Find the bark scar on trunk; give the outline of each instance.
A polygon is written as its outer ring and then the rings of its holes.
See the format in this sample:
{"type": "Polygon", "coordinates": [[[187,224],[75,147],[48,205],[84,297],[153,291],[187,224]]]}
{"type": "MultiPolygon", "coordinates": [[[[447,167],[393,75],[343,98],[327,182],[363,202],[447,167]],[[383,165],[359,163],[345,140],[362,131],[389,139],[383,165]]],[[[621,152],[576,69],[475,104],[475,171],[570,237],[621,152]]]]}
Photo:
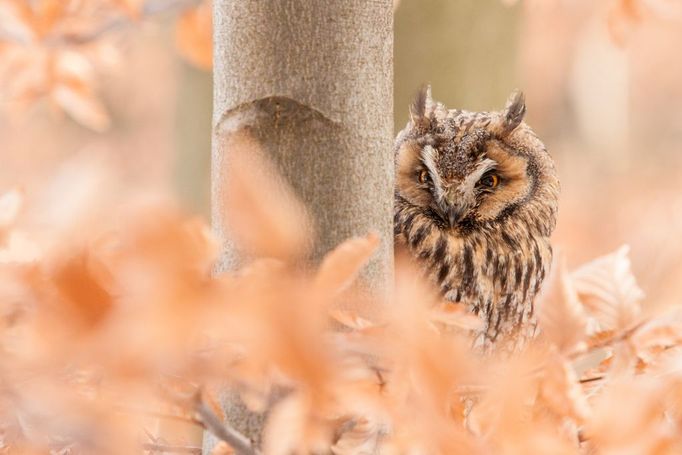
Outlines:
{"type": "Polygon", "coordinates": [[[341,122],[334,120],[320,111],[306,104],[285,96],[269,96],[238,105],[224,112],[215,127],[215,133],[220,136],[228,135],[246,127],[252,127],[264,120],[265,116],[277,127],[281,125],[294,114],[299,121],[316,121],[340,126],[341,122]]]}
{"type": "MultiPolygon", "coordinates": [[[[224,113],[215,128],[212,170],[214,211],[214,220],[220,220],[216,232],[225,242],[226,248],[218,269],[223,270],[238,267],[238,255],[224,226],[227,222],[219,208],[224,206],[224,194],[225,184],[215,182],[227,182],[235,153],[241,153],[235,145],[239,135],[246,135],[263,153],[262,157],[273,165],[276,172],[270,177],[282,180],[282,184],[292,189],[294,196],[304,204],[312,220],[310,241],[313,246],[308,260],[317,261],[327,252],[346,239],[358,233],[349,229],[340,229],[338,221],[330,207],[350,218],[355,202],[352,192],[338,187],[339,174],[354,177],[352,165],[347,159],[347,143],[349,135],[343,123],[331,120],[319,111],[288,97],[272,96],[240,104],[224,113]]],[[[352,186],[359,187],[363,182],[360,176],[352,186]]]]}

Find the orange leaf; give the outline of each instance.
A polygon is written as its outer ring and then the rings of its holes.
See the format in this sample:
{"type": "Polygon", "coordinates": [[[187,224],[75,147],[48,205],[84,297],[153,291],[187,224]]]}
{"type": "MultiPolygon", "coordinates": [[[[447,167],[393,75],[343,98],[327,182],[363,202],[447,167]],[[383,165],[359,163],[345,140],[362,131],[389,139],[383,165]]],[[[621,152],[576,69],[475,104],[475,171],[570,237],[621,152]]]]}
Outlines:
{"type": "Polygon", "coordinates": [[[566,269],[564,257],[559,257],[552,268],[550,275],[538,298],[537,304],[539,325],[543,335],[547,339],[558,348],[560,352],[567,353],[579,347],[583,344],[587,335],[587,318],[583,307],[578,298],[577,293],[571,278],[566,269]]]}
{"type": "Polygon", "coordinates": [[[25,6],[18,2],[8,1],[0,1],[0,18],[1,30],[7,35],[21,42],[28,42],[34,38],[35,34],[31,11],[25,6]]]}
{"type": "Polygon", "coordinates": [[[344,431],[331,449],[331,453],[335,455],[366,454],[373,454],[378,452],[383,429],[381,425],[370,421],[364,418],[352,422],[352,426],[348,431],[344,431]]]}
{"type": "Polygon", "coordinates": [[[589,416],[591,412],[586,398],[573,369],[561,356],[554,354],[549,359],[543,370],[544,375],[540,384],[540,397],[547,406],[555,413],[560,416],[566,416],[570,417],[579,423],[583,423],[589,416]]]}
{"type": "Polygon", "coordinates": [[[595,401],[593,417],[587,422],[584,433],[599,449],[599,453],[607,455],[626,454],[670,454],[677,453],[670,444],[674,429],[666,419],[664,411],[664,389],[661,384],[651,378],[626,378],[621,380],[613,381],[595,401]]]}
{"type": "Polygon", "coordinates": [[[176,43],[178,50],[182,56],[195,66],[205,70],[211,70],[213,60],[212,33],[212,10],[210,1],[205,1],[203,4],[182,14],[177,22],[176,29],[176,43]]]}
{"type": "Polygon", "coordinates": [[[643,297],[643,292],[638,286],[630,268],[630,261],[628,257],[629,247],[623,246],[613,253],[596,259],[584,265],[571,274],[579,297],[589,314],[595,318],[602,329],[626,330],[638,323],[641,312],[639,302],[643,297]]]}
{"type": "Polygon", "coordinates": [[[64,50],[54,54],[54,69],[55,75],[59,80],[72,81],[72,84],[76,84],[89,85],[94,83],[95,77],[94,67],[89,59],[85,57],[82,53],[70,50],[64,50]]]}
{"type": "Polygon", "coordinates": [[[334,309],[330,311],[330,315],[333,319],[346,327],[351,328],[357,331],[360,331],[371,328],[376,326],[373,322],[347,310],[334,309]]]}
{"type": "Polygon", "coordinates": [[[54,282],[64,300],[67,312],[77,321],[87,328],[94,328],[108,315],[113,305],[112,298],[104,287],[100,276],[96,275],[98,265],[85,253],[81,253],[58,265],[54,273],[54,282]]]}
{"type": "Polygon", "coordinates": [[[483,327],[483,323],[482,319],[467,310],[464,305],[451,302],[442,302],[431,311],[432,320],[446,325],[468,331],[472,331],[481,330],[483,327]]]}
{"type": "Polygon", "coordinates": [[[34,13],[35,28],[40,36],[44,36],[48,34],[59,20],[64,16],[68,2],[61,0],[42,0],[34,7],[35,15],[34,13]]]}
{"type": "Polygon", "coordinates": [[[15,189],[0,196],[0,234],[4,228],[8,228],[15,220],[23,203],[23,196],[21,192],[15,189]]]}
{"type": "Polygon", "coordinates": [[[235,452],[233,448],[229,446],[226,442],[222,441],[221,441],[216,444],[216,445],[211,451],[210,455],[233,455],[235,452]]]}
{"type": "Polygon", "coordinates": [[[22,233],[15,230],[13,230],[3,239],[1,230],[0,233],[0,264],[5,263],[25,263],[34,261],[40,257],[40,251],[38,246],[22,233]]]}
{"type": "Polygon", "coordinates": [[[144,4],[144,0],[113,0],[114,4],[121,10],[130,17],[134,19],[138,19],[141,13],[141,9],[144,4]]]}
{"type": "Polygon", "coordinates": [[[108,114],[101,102],[88,87],[81,84],[60,84],[52,90],[52,97],[56,104],[72,117],[77,122],[86,127],[98,132],[104,132],[110,128],[111,122],[108,114]]]}
{"type": "Polygon", "coordinates": [[[362,267],[366,264],[369,259],[379,245],[379,238],[376,234],[372,233],[364,237],[360,237],[347,240],[326,255],[319,268],[315,280],[315,285],[318,290],[324,293],[338,293],[350,285],[353,281],[362,267]]]}

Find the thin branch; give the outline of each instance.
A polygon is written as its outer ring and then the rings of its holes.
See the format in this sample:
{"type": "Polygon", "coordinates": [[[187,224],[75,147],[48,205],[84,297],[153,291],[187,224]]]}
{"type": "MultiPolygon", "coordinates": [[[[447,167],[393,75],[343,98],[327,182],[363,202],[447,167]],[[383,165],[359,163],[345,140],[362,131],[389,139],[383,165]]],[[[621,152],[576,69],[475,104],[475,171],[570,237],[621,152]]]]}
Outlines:
{"type": "Polygon", "coordinates": [[[635,325],[629,329],[625,330],[619,334],[617,334],[610,338],[597,343],[589,347],[590,350],[600,349],[611,345],[628,339],[649,320],[644,320],[635,325]]]}
{"type": "Polygon", "coordinates": [[[587,383],[596,382],[606,379],[606,375],[597,375],[595,376],[584,378],[579,379],[579,383],[583,384],[587,383]]]}
{"type": "MultiPolygon", "coordinates": [[[[121,28],[128,27],[135,23],[128,18],[120,16],[108,22],[98,29],[78,35],[73,35],[65,36],[55,40],[56,43],[64,43],[76,45],[86,43],[94,40],[105,34],[121,28]]],[[[143,5],[140,16],[142,19],[147,18],[168,12],[181,11],[197,6],[202,0],[157,0],[147,2],[143,5]]]]}
{"type": "Polygon", "coordinates": [[[569,359],[574,360],[579,357],[586,355],[598,349],[608,347],[620,342],[627,340],[646,324],[650,320],[645,319],[631,327],[610,337],[600,341],[585,348],[582,348],[569,353],[565,356],[569,359]]]}
{"type": "MultiPolygon", "coordinates": [[[[129,27],[137,23],[123,14],[119,14],[98,28],[94,30],[76,34],[62,34],[54,36],[49,35],[41,42],[45,45],[52,47],[56,47],[64,45],[80,45],[88,43],[110,32],[129,27]]],[[[199,5],[202,0],[150,0],[143,5],[140,14],[140,19],[144,19],[170,12],[183,11],[199,5]]],[[[26,40],[20,37],[12,35],[3,30],[0,30],[0,41],[10,41],[25,44],[26,40]]]]}
{"type": "Polygon", "coordinates": [[[260,455],[260,452],[253,447],[250,440],[240,433],[228,425],[224,423],[209,409],[207,405],[200,400],[196,400],[195,410],[205,425],[207,429],[217,437],[225,442],[240,455],[260,455]]]}
{"type": "Polygon", "coordinates": [[[154,453],[184,453],[201,454],[203,450],[199,447],[191,446],[181,446],[168,444],[167,441],[162,438],[153,435],[150,431],[145,428],[142,429],[151,442],[145,442],[141,443],[141,447],[145,450],[154,453]]]}

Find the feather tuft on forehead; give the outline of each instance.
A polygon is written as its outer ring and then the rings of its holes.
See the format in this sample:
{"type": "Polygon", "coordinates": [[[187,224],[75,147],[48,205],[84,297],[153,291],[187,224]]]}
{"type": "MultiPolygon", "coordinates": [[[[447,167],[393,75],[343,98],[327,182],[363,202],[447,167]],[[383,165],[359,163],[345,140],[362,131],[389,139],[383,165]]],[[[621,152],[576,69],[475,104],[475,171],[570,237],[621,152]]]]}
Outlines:
{"type": "Polygon", "coordinates": [[[424,85],[419,91],[415,99],[410,107],[410,119],[417,129],[424,129],[428,128],[430,121],[429,111],[433,103],[432,98],[430,85],[424,85]]]}
{"type": "Polygon", "coordinates": [[[506,106],[502,113],[500,120],[494,129],[497,136],[503,138],[512,133],[522,122],[526,113],[525,97],[522,91],[516,90],[509,96],[506,106]]]}

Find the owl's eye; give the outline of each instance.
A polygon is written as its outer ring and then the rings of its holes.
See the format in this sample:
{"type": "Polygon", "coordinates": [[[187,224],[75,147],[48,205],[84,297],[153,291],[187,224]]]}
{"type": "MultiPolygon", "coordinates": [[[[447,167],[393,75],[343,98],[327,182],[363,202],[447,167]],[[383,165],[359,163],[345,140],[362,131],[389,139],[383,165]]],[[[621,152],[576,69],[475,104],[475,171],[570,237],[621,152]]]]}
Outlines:
{"type": "Polygon", "coordinates": [[[499,185],[500,179],[498,175],[493,173],[491,173],[483,176],[479,181],[479,185],[484,188],[489,189],[494,189],[499,185]]]}
{"type": "Polygon", "coordinates": [[[429,174],[427,170],[422,170],[419,175],[419,182],[422,184],[424,184],[428,182],[430,178],[429,174]]]}

